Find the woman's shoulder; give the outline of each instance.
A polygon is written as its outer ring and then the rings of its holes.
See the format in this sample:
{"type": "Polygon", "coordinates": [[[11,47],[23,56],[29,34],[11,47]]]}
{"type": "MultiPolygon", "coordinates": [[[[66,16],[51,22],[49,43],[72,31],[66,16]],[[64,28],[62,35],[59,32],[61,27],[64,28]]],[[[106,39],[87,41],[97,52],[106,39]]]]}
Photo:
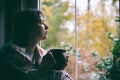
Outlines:
{"type": "Polygon", "coordinates": [[[1,46],[0,53],[0,62],[13,66],[24,71],[28,70],[27,69],[27,68],[31,68],[32,61],[31,60],[27,55],[25,55],[23,51],[19,51],[22,49],[16,47],[15,45],[10,42],[11,43],[6,43],[2,48],[1,46]]]}
{"type": "Polygon", "coordinates": [[[0,50],[0,55],[11,55],[15,54],[15,55],[20,52],[23,50],[21,50],[11,41],[10,41],[8,42],[1,47],[0,50]]]}
{"type": "Polygon", "coordinates": [[[12,45],[11,47],[11,42],[8,42],[4,44],[0,49],[0,55],[6,54],[12,50],[13,50],[12,45]]]}

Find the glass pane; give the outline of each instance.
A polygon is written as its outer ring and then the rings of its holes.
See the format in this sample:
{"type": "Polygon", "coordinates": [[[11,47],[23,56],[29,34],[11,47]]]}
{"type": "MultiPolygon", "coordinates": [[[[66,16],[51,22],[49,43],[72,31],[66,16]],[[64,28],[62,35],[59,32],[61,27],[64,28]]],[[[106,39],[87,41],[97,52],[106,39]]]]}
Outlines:
{"type": "Polygon", "coordinates": [[[49,32],[48,39],[44,41],[41,42],[41,46],[46,49],[56,48],[60,48],[70,50],[68,53],[69,57],[69,61],[68,65],[65,70],[72,76],[73,80],[75,80],[76,75],[75,72],[75,65],[77,62],[78,66],[78,72],[77,70],[78,76],[78,80],[83,80],[83,78],[91,78],[88,80],[96,80],[97,77],[98,79],[96,65],[97,65],[100,58],[110,54],[112,53],[108,51],[113,48],[113,44],[110,38],[108,37],[115,35],[117,38],[119,31],[119,30],[117,26],[119,25],[115,20],[118,15],[119,8],[118,1],[116,0],[76,0],[77,2],[76,7],[77,5],[76,12],[75,11],[75,1],[73,0],[42,0],[41,3],[41,9],[43,10],[44,14],[46,17],[46,23],[48,24],[49,28],[49,32]],[[78,52],[77,59],[78,59],[76,62],[75,49],[75,36],[77,36],[77,48],[78,52]],[[77,35],[75,35],[75,15],[77,16],[76,19],[77,35]],[[87,77],[83,76],[85,75],[89,77],[87,77]]]}

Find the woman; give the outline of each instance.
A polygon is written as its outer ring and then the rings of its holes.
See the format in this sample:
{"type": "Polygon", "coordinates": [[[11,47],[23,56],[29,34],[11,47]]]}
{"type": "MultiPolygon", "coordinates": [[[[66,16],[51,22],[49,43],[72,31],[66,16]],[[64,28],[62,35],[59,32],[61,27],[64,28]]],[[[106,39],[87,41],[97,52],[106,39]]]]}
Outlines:
{"type": "Polygon", "coordinates": [[[14,26],[13,28],[12,39],[7,43],[0,49],[0,80],[38,80],[36,77],[35,79],[36,74],[35,70],[37,70],[39,69],[39,80],[45,80],[44,77],[45,69],[47,69],[56,64],[56,62],[53,56],[49,50],[47,53],[47,51],[43,49],[38,45],[39,41],[43,40],[47,38],[48,28],[48,27],[44,22],[44,16],[42,12],[38,10],[32,9],[28,9],[30,10],[24,10],[18,13],[15,17],[13,22],[14,26]],[[47,62],[50,61],[49,63],[47,62]]]}
{"type": "MultiPolygon", "coordinates": [[[[14,25],[12,37],[12,40],[11,40],[3,46],[0,50],[0,74],[1,72],[0,78],[1,78],[0,80],[20,80],[25,79],[24,77],[28,78],[28,80],[30,80],[28,76],[26,74],[30,71],[37,66],[41,67],[41,69],[46,66],[43,65],[45,64],[41,65],[41,61],[42,57],[46,54],[46,51],[39,46],[38,45],[39,41],[43,40],[47,38],[48,28],[48,27],[44,22],[44,17],[42,12],[34,9],[29,9],[31,10],[26,10],[19,12],[15,17],[13,25],[14,23],[14,25]],[[37,64],[36,66],[35,60],[37,60],[37,64]],[[32,57],[36,56],[35,59],[32,57]]],[[[50,60],[52,62],[47,65],[49,65],[48,67],[55,64],[54,58],[53,58],[51,54],[48,53],[50,57],[46,60],[50,60]]],[[[45,62],[44,59],[43,62],[45,62]]]]}

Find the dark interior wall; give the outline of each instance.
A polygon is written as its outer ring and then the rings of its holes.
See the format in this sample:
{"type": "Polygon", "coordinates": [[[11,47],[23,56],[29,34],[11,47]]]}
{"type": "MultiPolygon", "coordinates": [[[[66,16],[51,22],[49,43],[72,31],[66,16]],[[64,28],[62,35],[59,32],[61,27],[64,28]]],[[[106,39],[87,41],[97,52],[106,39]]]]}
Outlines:
{"type": "Polygon", "coordinates": [[[12,30],[12,26],[13,24],[12,25],[13,18],[17,12],[23,9],[32,8],[36,8],[37,10],[37,4],[38,0],[0,0],[0,46],[1,46],[5,43],[10,40],[12,30]]]}
{"type": "Polygon", "coordinates": [[[0,0],[0,46],[1,46],[10,39],[10,36],[12,28],[12,21],[13,17],[18,10],[19,12],[21,7],[20,4],[21,6],[21,1],[19,0],[0,0]]]}
{"type": "Polygon", "coordinates": [[[5,9],[5,42],[7,42],[10,38],[10,36],[12,28],[12,24],[13,18],[16,13],[17,12],[21,10],[21,1],[19,0],[5,0],[5,5],[4,5],[5,7],[4,11],[5,9]]]}
{"type": "Polygon", "coordinates": [[[37,6],[38,0],[23,0],[21,1],[22,5],[21,3],[21,9],[26,9],[33,8],[37,9],[37,6]]]}
{"type": "Polygon", "coordinates": [[[5,4],[1,4],[4,2],[1,0],[0,1],[0,44],[1,46],[3,42],[4,44],[4,26],[3,28],[4,24],[3,25],[4,22],[4,16],[3,7],[4,9],[3,5],[5,4]]]}

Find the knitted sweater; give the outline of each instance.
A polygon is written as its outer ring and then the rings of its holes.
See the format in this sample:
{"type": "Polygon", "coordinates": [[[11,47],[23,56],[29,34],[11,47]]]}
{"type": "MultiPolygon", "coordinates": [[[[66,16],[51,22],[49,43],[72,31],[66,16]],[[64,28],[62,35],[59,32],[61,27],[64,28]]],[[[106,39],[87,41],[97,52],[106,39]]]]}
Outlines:
{"type": "MultiPolygon", "coordinates": [[[[31,56],[33,55],[28,55],[25,50],[25,48],[20,47],[16,45],[11,42],[8,43],[0,49],[0,74],[3,74],[0,76],[0,80],[72,80],[68,73],[62,70],[36,70],[38,71],[32,70],[33,60],[32,62],[32,58],[31,56]]],[[[36,48],[38,49],[38,53],[36,58],[38,62],[39,67],[40,66],[42,58],[45,54],[44,55],[45,51],[44,49],[43,51],[43,49],[39,47],[40,48],[36,48]],[[39,55],[41,54],[43,53],[43,55],[39,55]]],[[[47,63],[47,65],[49,64],[51,63],[47,63]]]]}
{"type": "Polygon", "coordinates": [[[68,73],[66,71],[62,70],[52,70],[40,71],[36,70],[38,71],[31,71],[29,74],[29,75],[32,79],[33,80],[72,80],[72,79],[68,73]]]}
{"type": "Polygon", "coordinates": [[[46,75],[46,79],[44,80],[72,80],[72,79],[68,73],[66,71],[62,70],[49,70],[48,72],[47,70],[45,77],[46,75]]]}

